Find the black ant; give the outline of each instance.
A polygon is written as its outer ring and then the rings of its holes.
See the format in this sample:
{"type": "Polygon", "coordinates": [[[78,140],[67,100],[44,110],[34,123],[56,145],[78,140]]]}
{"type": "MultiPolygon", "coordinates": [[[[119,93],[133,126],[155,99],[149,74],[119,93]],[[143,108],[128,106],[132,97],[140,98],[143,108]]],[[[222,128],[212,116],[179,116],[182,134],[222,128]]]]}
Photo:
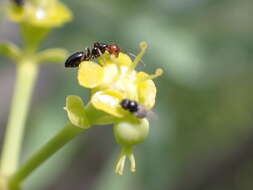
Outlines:
{"type": "Polygon", "coordinates": [[[68,58],[65,63],[65,67],[69,67],[71,68],[78,67],[81,62],[84,61],[88,61],[91,59],[97,58],[105,53],[105,51],[108,51],[111,55],[115,55],[117,58],[121,50],[117,44],[108,44],[96,42],[97,43],[94,43],[92,50],[91,48],[85,48],[85,52],[77,52],[68,57],[68,58]]]}
{"type": "Polygon", "coordinates": [[[128,99],[123,99],[120,103],[121,107],[126,110],[127,110],[131,113],[133,113],[136,117],[140,118],[144,118],[147,117],[149,110],[147,110],[144,106],[140,104],[136,101],[128,99]]]}

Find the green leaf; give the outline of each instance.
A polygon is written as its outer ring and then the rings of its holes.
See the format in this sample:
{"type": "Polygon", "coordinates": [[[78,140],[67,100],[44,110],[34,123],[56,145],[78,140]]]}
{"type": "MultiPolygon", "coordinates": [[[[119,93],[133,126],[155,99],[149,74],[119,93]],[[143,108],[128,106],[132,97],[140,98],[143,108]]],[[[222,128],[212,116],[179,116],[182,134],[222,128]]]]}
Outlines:
{"type": "Polygon", "coordinates": [[[0,54],[2,54],[13,59],[18,59],[20,56],[21,52],[19,48],[14,44],[9,42],[4,43],[0,44],[0,54]]]}
{"type": "Polygon", "coordinates": [[[39,63],[46,62],[55,62],[53,63],[63,62],[66,58],[68,54],[68,53],[65,49],[57,48],[49,48],[51,49],[47,49],[38,53],[37,55],[37,59],[39,63]]]}
{"type": "Polygon", "coordinates": [[[64,108],[67,112],[68,113],[68,117],[72,124],[81,128],[89,128],[90,126],[90,124],[86,115],[85,111],[85,107],[83,102],[81,98],[78,96],[70,95],[72,96],[67,96],[66,101],[66,107],[64,108]]]}

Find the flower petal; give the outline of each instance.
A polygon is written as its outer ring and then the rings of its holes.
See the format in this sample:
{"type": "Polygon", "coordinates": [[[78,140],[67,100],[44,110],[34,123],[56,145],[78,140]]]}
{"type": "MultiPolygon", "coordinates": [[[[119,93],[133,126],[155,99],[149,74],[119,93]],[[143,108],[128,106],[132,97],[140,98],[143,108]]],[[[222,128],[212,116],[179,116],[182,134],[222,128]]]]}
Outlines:
{"type": "Polygon", "coordinates": [[[132,64],[132,60],[131,59],[128,55],[123,53],[119,53],[119,55],[117,59],[120,64],[120,65],[124,65],[129,66],[132,64]]]}
{"type": "Polygon", "coordinates": [[[109,90],[105,90],[107,91],[100,91],[95,93],[92,97],[91,101],[94,107],[98,109],[108,113],[114,116],[119,117],[123,117],[124,115],[125,114],[120,105],[121,100],[124,98],[124,95],[117,91],[109,90]]]}
{"type": "Polygon", "coordinates": [[[116,61],[116,64],[122,65],[129,66],[132,64],[132,60],[131,59],[127,54],[120,52],[118,57],[113,59],[112,60],[112,55],[111,55],[107,52],[102,55],[104,56],[99,57],[98,60],[101,65],[106,65],[115,64],[116,61]]]}
{"type": "Polygon", "coordinates": [[[137,82],[138,87],[138,90],[139,102],[144,105],[147,109],[151,109],[154,105],[155,103],[156,91],[156,87],[153,81],[151,80],[141,80],[149,76],[147,73],[143,72],[139,72],[137,75],[137,81],[139,80],[139,82],[137,82]]]}
{"type": "Polygon", "coordinates": [[[72,124],[81,128],[89,128],[90,126],[90,124],[86,115],[85,110],[84,104],[82,100],[79,96],[75,96],[71,95],[73,96],[67,96],[66,101],[66,107],[63,108],[67,111],[68,115],[68,117],[69,119],[72,124]]]}
{"type": "Polygon", "coordinates": [[[119,74],[119,71],[116,65],[114,64],[109,64],[111,65],[107,65],[103,67],[104,69],[104,74],[103,83],[106,85],[112,83],[114,81],[115,81],[119,74]]]}
{"type": "Polygon", "coordinates": [[[99,85],[103,81],[104,75],[104,70],[101,66],[94,62],[88,61],[84,61],[79,65],[78,76],[78,80],[80,85],[85,87],[88,88],[93,88],[99,85]]]}

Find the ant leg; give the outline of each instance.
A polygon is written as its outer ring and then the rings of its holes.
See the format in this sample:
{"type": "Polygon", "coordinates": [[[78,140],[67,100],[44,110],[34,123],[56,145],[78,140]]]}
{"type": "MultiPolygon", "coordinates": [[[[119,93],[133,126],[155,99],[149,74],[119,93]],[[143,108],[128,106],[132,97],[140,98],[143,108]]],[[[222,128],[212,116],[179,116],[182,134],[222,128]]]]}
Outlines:
{"type": "Polygon", "coordinates": [[[105,66],[106,60],[104,56],[104,54],[98,47],[97,49],[99,56],[99,58],[100,56],[103,62],[103,66],[104,64],[105,66]]]}
{"type": "Polygon", "coordinates": [[[85,48],[85,52],[83,60],[85,61],[89,61],[92,57],[91,52],[89,48],[85,48]]]}
{"type": "Polygon", "coordinates": [[[103,54],[99,48],[97,50],[99,54],[99,56],[102,56],[103,54]]]}

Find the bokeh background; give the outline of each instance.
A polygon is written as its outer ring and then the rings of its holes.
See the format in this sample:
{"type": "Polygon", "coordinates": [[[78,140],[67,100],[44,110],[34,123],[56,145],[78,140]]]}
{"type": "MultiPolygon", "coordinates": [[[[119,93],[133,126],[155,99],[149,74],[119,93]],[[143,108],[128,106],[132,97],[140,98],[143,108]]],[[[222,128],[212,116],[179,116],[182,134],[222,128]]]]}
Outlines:
{"type": "MultiPolygon", "coordinates": [[[[40,48],[59,47],[66,48],[71,53],[81,50],[96,41],[117,43],[122,47],[123,51],[135,54],[139,51],[138,45],[140,41],[148,41],[149,48],[143,60],[144,64],[139,67],[147,72],[151,72],[158,67],[162,67],[165,71],[164,75],[156,81],[158,89],[157,104],[154,110],[158,118],[151,121],[151,132],[149,138],[141,145],[136,148],[137,172],[132,175],[126,167],[124,176],[117,176],[114,172],[115,161],[120,150],[114,140],[111,126],[95,127],[86,131],[55,155],[32,175],[25,183],[25,190],[51,190],[56,189],[67,190],[71,189],[80,190],[126,190],[130,189],[147,190],[163,189],[178,190],[245,190],[253,189],[253,70],[252,62],[253,58],[253,0],[114,0],[76,0],[68,1],[64,1],[73,11],[75,19],[61,28],[54,30],[40,48]]],[[[66,96],[72,94],[82,96],[84,100],[88,101],[88,91],[77,84],[75,69],[64,69],[63,64],[42,64],[28,118],[23,151],[23,162],[33,152],[63,127],[67,120],[66,114],[63,109],[66,96]]],[[[8,115],[15,77],[15,65],[5,58],[0,56],[0,140],[1,144],[8,115]]],[[[10,41],[21,44],[18,28],[14,23],[8,22],[1,12],[0,23],[0,41],[10,41]]]]}

